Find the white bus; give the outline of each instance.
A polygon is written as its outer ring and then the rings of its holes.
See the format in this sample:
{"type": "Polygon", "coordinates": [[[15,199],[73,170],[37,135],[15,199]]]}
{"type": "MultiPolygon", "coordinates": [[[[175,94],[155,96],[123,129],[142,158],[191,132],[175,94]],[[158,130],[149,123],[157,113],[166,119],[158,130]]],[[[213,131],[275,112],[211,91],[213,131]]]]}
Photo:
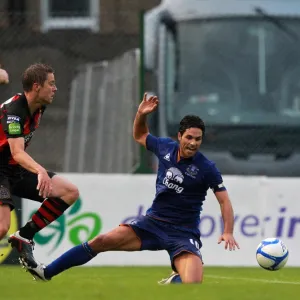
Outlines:
{"type": "Polygon", "coordinates": [[[259,0],[167,0],[145,14],[144,33],[144,60],[146,70],[151,73],[150,89],[158,95],[161,103],[153,125],[157,134],[163,136],[176,136],[179,121],[185,114],[196,114],[203,118],[207,126],[207,132],[201,149],[211,160],[215,161],[223,174],[267,175],[272,176],[300,176],[300,1],[290,0],[259,0]]]}

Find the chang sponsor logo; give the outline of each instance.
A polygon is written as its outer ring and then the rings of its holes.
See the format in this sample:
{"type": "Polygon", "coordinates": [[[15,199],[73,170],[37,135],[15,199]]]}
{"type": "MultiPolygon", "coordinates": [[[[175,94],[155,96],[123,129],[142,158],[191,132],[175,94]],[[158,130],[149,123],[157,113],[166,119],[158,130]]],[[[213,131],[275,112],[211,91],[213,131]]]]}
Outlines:
{"type": "Polygon", "coordinates": [[[171,168],[166,171],[166,175],[163,181],[163,184],[170,189],[172,189],[176,191],[176,193],[183,193],[181,192],[185,189],[181,186],[180,186],[183,182],[184,181],[184,177],[181,171],[178,169],[174,167],[171,168]]]}

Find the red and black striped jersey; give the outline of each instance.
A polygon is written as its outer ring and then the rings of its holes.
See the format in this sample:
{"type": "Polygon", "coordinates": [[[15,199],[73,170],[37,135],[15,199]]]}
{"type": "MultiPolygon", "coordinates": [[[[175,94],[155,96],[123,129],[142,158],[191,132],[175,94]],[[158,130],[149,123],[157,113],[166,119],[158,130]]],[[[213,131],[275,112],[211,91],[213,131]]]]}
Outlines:
{"type": "Polygon", "coordinates": [[[13,159],[11,153],[8,141],[9,138],[15,138],[24,137],[25,145],[25,150],[29,144],[34,132],[39,126],[40,120],[45,110],[45,106],[35,111],[33,115],[31,115],[28,104],[27,100],[24,94],[17,94],[0,105],[0,117],[1,121],[0,126],[0,166],[11,165],[17,164],[13,159]]]}

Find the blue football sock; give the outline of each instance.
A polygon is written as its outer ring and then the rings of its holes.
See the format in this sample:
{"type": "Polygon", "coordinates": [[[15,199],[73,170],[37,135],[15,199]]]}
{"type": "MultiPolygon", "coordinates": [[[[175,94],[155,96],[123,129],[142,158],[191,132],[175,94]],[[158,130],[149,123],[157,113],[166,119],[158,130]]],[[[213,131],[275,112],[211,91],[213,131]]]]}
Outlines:
{"type": "Polygon", "coordinates": [[[62,272],[72,267],[82,265],[86,263],[92,259],[97,255],[90,247],[87,242],[72,248],[48,265],[44,271],[44,274],[47,279],[51,279],[52,277],[57,275],[62,272]]]}
{"type": "Polygon", "coordinates": [[[173,277],[171,281],[172,285],[174,283],[179,284],[177,283],[182,283],[182,281],[180,275],[177,275],[173,277]]]}

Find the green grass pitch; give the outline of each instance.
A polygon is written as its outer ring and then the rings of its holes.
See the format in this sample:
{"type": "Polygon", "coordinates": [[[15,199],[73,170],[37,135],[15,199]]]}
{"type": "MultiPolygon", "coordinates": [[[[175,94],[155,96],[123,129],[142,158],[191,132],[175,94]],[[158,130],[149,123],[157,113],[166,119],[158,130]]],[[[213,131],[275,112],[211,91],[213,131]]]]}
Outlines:
{"type": "Polygon", "coordinates": [[[46,283],[33,281],[30,274],[24,272],[20,267],[0,265],[0,299],[27,300],[86,300],[99,299],[104,300],[108,299],[117,300],[121,299],[136,300],[175,300],[179,299],[190,300],[194,299],[209,300],[248,300],[261,299],[265,300],[300,299],[300,268],[285,268],[279,271],[271,272],[258,268],[223,268],[205,267],[205,277],[202,285],[176,285],[160,286],[156,282],[170,273],[170,269],[166,267],[80,267],[69,270],[46,283]]]}

